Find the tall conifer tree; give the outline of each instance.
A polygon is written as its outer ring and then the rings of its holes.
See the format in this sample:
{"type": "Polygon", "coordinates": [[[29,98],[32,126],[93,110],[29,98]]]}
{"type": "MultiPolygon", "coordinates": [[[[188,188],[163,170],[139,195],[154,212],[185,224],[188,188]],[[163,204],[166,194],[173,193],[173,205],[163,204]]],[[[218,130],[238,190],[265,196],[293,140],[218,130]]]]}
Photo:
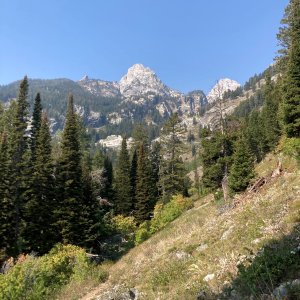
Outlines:
{"type": "Polygon", "coordinates": [[[70,94],[68,101],[68,106],[65,125],[62,138],[61,149],[62,153],[59,164],[57,177],[59,178],[58,187],[58,192],[57,197],[60,201],[59,206],[56,211],[57,218],[62,240],[65,243],[73,243],[79,245],[84,244],[85,236],[87,229],[87,208],[84,202],[83,195],[83,188],[80,145],[77,118],[74,109],[73,96],[70,94]]]}
{"type": "Polygon", "coordinates": [[[279,98],[276,94],[275,85],[276,84],[272,83],[270,74],[267,74],[266,79],[266,84],[264,90],[264,104],[262,112],[262,117],[264,128],[264,133],[266,138],[267,150],[273,150],[277,143],[279,139],[280,133],[280,129],[278,119],[278,110],[279,98]]]}
{"type": "Polygon", "coordinates": [[[11,187],[11,194],[15,212],[15,231],[14,235],[15,243],[15,254],[22,252],[22,243],[21,232],[23,225],[22,216],[25,200],[24,192],[26,191],[27,183],[27,179],[25,175],[28,170],[28,165],[29,161],[28,156],[28,140],[26,136],[27,123],[28,119],[28,109],[29,105],[27,100],[28,94],[28,80],[26,75],[21,82],[18,96],[17,103],[12,122],[12,130],[10,134],[9,149],[9,155],[11,159],[10,169],[11,179],[10,185],[11,187]]]}
{"type": "Polygon", "coordinates": [[[131,213],[133,209],[132,195],[130,177],[130,165],[129,154],[128,154],[126,138],[124,137],[122,141],[121,149],[119,154],[117,163],[116,168],[116,176],[115,183],[116,191],[115,208],[115,212],[122,214],[127,215],[131,213]]]}
{"type": "Polygon", "coordinates": [[[180,155],[182,154],[183,148],[183,143],[180,139],[180,135],[183,135],[184,129],[180,123],[180,119],[177,113],[174,113],[166,123],[163,128],[161,139],[161,157],[162,157],[160,166],[159,175],[160,176],[159,183],[160,190],[163,201],[168,201],[173,194],[179,193],[183,193],[184,187],[184,167],[183,162],[180,155]]]}
{"type": "Polygon", "coordinates": [[[55,187],[53,163],[51,157],[51,139],[47,116],[43,115],[40,122],[39,131],[35,145],[35,150],[36,157],[33,165],[32,184],[32,188],[30,198],[25,207],[24,217],[26,221],[26,227],[24,233],[24,237],[26,240],[28,245],[27,249],[36,251],[40,254],[43,254],[50,250],[53,245],[58,241],[54,229],[54,217],[53,212],[56,206],[55,197],[55,187]]]}
{"type": "Polygon", "coordinates": [[[151,208],[153,201],[153,195],[151,189],[151,175],[150,162],[145,152],[145,147],[143,143],[139,147],[138,155],[137,168],[136,185],[136,189],[135,216],[138,222],[140,223],[149,218],[151,212],[151,208]]]}
{"type": "Polygon", "coordinates": [[[283,106],[284,116],[285,131],[288,137],[300,137],[300,0],[290,0],[289,6],[287,8],[285,17],[283,21],[286,26],[279,37],[282,42],[282,44],[285,48],[283,52],[287,61],[285,69],[283,94],[284,98],[284,102],[283,106]]]}
{"type": "Polygon", "coordinates": [[[39,131],[39,130],[41,126],[42,113],[42,109],[40,93],[37,93],[36,97],[35,98],[33,111],[32,120],[31,127],[32,125],[31,132],[31,161],[34,162],[36,158],[36,147],[39,131]]]}
{"type": "Polygon", "coordinates": [[[10,192],[10,174],[9,165],[8,146],[7,135],[4,131],[0,138],[0,208],[0,237],[1,235],[0,244],[0,260],[6,256],[13,255],[13,251],[15,243],[15,234],[14,230],[15,224],[15,211],[10,192]]]}
{"type": "Polygon", "coordinates": [[[254,176],[254,165],[253,156],[246,140],[243,136],[236,142],[235,149],[233,156],[233,163],[230,169],[229,180],[229,186],[232,192],[238,192],[242,191],[246,189],[250,181],[254,176]]]}

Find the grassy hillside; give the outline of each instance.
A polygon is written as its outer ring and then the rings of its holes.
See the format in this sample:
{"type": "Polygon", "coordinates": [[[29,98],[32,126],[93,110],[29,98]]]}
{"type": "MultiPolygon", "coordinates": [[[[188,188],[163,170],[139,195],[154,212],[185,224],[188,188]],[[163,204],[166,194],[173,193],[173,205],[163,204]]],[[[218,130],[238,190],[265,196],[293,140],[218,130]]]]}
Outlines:
{"type": "MultiPolygon", "coordinates": [[[[131,293],[138,294],[140,299],[196,299],[200,292],[205,299],[216,299],[221,292],[234,288],[236,293],[245,296],[236,299],[247,299],[246,295],[254,294],[256,300],[264,293],[268,294],[281,283],[291,279],[300,278],[300,261],[299,254],[294,254],[293,249],[299,245],[300,199],[300,180],[299,171],[294,160],[281,156],[284,172],[280,175],[271,179],[255,193],[245,193],[240,195],[231,203],[216,203],[211,195],[196,201],[194,208],[186,212],[162,230],[140,245],[136,247],[110,267],[108,280],[81,299],[114,299],[131,289],[131,293]],[[258,272],[254,274],[251,265],[259,264],[258,272]],[[243,264],[249,268],[238,269],[239,264],[243,264]],[[257,257],[264,262],[256,261],[257,257]]],[[[277,155],[268,155],[264,161],[257,166],[257,176],[264,176],[275,170],[278,159],[277,155]]]]}

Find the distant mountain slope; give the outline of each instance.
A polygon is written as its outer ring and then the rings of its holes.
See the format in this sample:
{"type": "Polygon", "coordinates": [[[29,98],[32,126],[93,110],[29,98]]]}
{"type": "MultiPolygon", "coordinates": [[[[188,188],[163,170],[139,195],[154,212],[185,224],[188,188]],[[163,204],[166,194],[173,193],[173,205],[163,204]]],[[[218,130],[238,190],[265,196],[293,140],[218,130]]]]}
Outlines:
{"type": "MultiPolygon", "coordinates": [[[[177,111],[183,115],[190,116],[199,115],[201,109],[206,106],[207,102],[205,94],[201,91],[191,92],[185,95],[166,86],[151,69],[140,64],[136,64],[129,68],[127,74],[124,75],[119,82],[113,82],[96,79],[90,79],[87,75],[77,82],[67,79],[55,79],[51,80],[29,79],[29,101],[32,105],[35,96],[37,92],[41,93],[43,103],[44,107],[52,121],[52,127],[54,131],[62,127],[66,110],[67,97],[69,93],[73,93],[77,111],[83,118],[87,125],[96,128],[109,124],[122,127],[126,123],[144,121],[150,124],[158,125],[165,121],[173,112],[177,111]]],[[[6,102],[17,97],[20,80],[5,86],[0,86],[0,101],[6,102]]]]}
{"type": "MultiPolygon", "coordinates": [[[[32,105],[37,92],[41,93],[43,105],[51,119],[53,132],[63,127],[68,93],[73,93],[77,111],[82,117],[86,125],[97,129],[101,127],[101,138],[105,137],[111,134],[131,134],[132,123],[143,121],[154,126],[160,126],[172,113],[177,112],[182,116],[186,124],[191,123],[194,117],[202,124],[206,126],[210,124],[214,118],[214,108],[217,98],[224,97],[228,103],[228,114],[232,113],[233,109],[241,102],[246,100],[247,96],[253,92],[264,73],[251,77],[243,88],[236,81],[229,79],[221,79],[206,96],[203,91],[197,90],[184,94],[169,87],[162,82],[153,70],[140,64],[134,64],[119,81],[108,81],[97,79],[90,79],[87,75],[77,82],[67,79],[55,79],[49,80],[29,79],[29,100],[32,105]]],[[[20,80],[7,85],[0,87],[0,101],[5,102],[17,97],[20,80]]]]}

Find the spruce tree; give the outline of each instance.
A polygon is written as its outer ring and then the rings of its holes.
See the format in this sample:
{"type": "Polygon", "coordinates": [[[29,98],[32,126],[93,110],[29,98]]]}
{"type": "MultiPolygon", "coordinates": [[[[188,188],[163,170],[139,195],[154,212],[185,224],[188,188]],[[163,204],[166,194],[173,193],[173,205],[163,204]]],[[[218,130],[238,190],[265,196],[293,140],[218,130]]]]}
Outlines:
{"type": "Polygon", "coordinates": [[[202,147],[201,156],[203,167],[203,175],[202,179],[205,187],[211,190],[214,190],[221,187],[221,185],[224,175],[224,170],[225,166],[224,164],[222,150],[223,140],[223,136],[220,132],[216,131],[217,132],[211,132],[211,136],[207,137],[202,140],[202,147]]]}
{"type": "Polygon", "coordinates": [[[246,130],[245,128],[247,142],[252,152],[255,156],[257,162],[260,162],[268,151],[268,144],[266,136],[266,132],[264,128],[264,122],[262,118],[262,116],[260,112],[256,110],[253,110],[250,114],[246,124],[246,130]]]}
{"type": "Polygon", "coordinates": [[[161,161],[160,150],[161,152],[161,147],[160,143],[156,141],[152,145],[149,157],[151,165],[151,189],[153,197],[153,201],[154,201],[150,207],[154,208],[155,204],[160,197],[159,188],[158,183],[159,185],[159,170],[161,161]]]}
{"type": "Polygon", "coordinates": [[[284,86],[283,90],[284,102],[283,106],[284,116],[285,132],[288,137],[300,137],[300,63],[300,0],[291,0],[287,10],[288,14],[285,19],[287,27],[285,27],[285,37],[284,35],[286,49],[285,50],[287,62],[284,77],[284,86]]]}
{"type": "Polygon", "coordinates": [[[133,208],[132,195],[130,177],[130,164],[126,138],[124,137],[122,141],[121,150],[120,150],[116,166],[115,191],[116,189],[115,208],[115,212],[119,214],[128,215],[132,212],[133,208]]]}
{"type": "Polygon", "coordinates": [[[80,146],[78,124],[76,114],[74,110],[73,96],[70,94],[68,102],[68,107],[61,145],[61,151],[62,153],[57,170],[58,183],[57,196],[59,200],[59,205],[56,210],[57,222],[63,243],[71,243],[79,245],[83,245],[88,231],[88,220],[87,207],[84,202],[82,170],[81,163],[81,151],[80,146]]]}
{"type": "Polygon", "coordinates": [[[26,223],[26,227],[24,233],[24,237],[27,243],[27,250],[34,251],[40,254],[48,252],[57,241],[56,234],[54,228],[54,217],[53,212],[56,206],[55,195],[55,190],[54,169],[51,157],[51,138],[47,116],[43,115],[39,128],[39,132],[35,144],[35,150],[36,158],[33,165],[32,186],[29,201],[25,204],[24,216],[26,223]]]}
{"type": "Polygon", "coordinates": [[[184,129],[180,123],[180,119],[177,113],[174,113],[166,123],[163,128],[161,139],[161,158],[159,174],[159,186],[161,194],[162,200],[165,202],[169,200],[171,196],[177,193],[184,193],[184,165],[182,160],[181,155],[183,151],[183,143],[180,139],[180,135],[184,134],[184,129]]]}
{"type": "Polygon", "coordinates": [[[131,161],[130,172],[131,189],[131,193],[132,201],[134,204],[136,200],[136,189],[137,171],[137,165],[138,149],[134,149],[134,150],[131,161]]]}
{"type": "Polygon", "coordinates": [[[31,160],[32,164],[35,160],[36,158],[36,146],[39,132],[40,126],[41,128],[42,109],[40,93],[37,93],[36,97],[35,98],[33,111],[32,120],[31,127],[32,125],[31,132],[31,160]]]}
{"type": "Polygon", "coordinates": [[[100,194],[102,198],[105,198],[109,200],[109,201],[113,201],[114,197],[113,186],[113,168],[112,163],[108,156],[105,156],[103,164],[103,172],[104,184],[100,194]]]}
{"type": "Polygon", "coordinates": [[[15,210],[10,193],[10,174],[9,165],[8,146],[7,135],[4,131],[0,138],[0,208],[0,237],[1,235],[0,244],[0,261],[7,256],[14,255],[15,235],[14,229],[15,225],[15,210]]]}
{"type": "Polygon", "coordinates": [[[26,75],[22,81],[21,81],[17,100],[16,107],[12,121],[12,125],[9,140],[10,171],[10,175],[11,181],[10,180],[12,202],[13,202],[15,212],[14,214],[15,218],[14,222],[15,226],[14,238],[15,242],[14,250],[16,255],[17,254],[23,251],[21,232],[24,224],[22,218],[23,209],[26,200],[24,194],[26,192],[27,184],[26,172],[29,170],[28,141],[26,134],[28,115],[28,107],[29,105],[27,100],[28,94],[28,80],[26,75]]]}
{"type": "Polygon", "coordinates": [[[238,192],[242,191],[246,189],[251,179],[255,176],[254,169],[254,165],[253,156],[246,140],[243,136],[236,142],[235,146],[235,150],[233,156],[233,163],[230,169],[230,173],[228,178],[230,190],[233,192],[238,192]]]}
{"type": "Polygon", "coordinates": [[[270,74],[266,74],[266,82],[264,90],[264,104],[262,112],[262,117],[264,128],[264,134],[266,138],[266,147],[268,151],[273,150],[277,144],[280,136],[280,128],[278,120],[278,110],[279,98],[277,94],[276,95],[275,84],[271,80],[270,74]]]}
{"type": "Polygon", "coordinates": [[[138,153],[137,171],[136,182],[136,191],[135,214],[136,220],[140,223],[148,219],[149,219],[151,211],[151,206],[153,202],[150,181],[151,183],[151,169],[150,162],[145,152],[145,147],[143,143],[140,146],[138,153]]]}

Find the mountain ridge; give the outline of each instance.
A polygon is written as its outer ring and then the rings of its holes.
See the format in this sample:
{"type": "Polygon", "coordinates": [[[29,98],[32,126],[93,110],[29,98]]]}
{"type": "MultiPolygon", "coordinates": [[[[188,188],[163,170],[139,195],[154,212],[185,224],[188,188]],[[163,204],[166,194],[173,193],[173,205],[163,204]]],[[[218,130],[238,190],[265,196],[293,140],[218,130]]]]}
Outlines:
{"type": "MultiPolygon", "coordinates": [[[[206,107],[209,102],[204,92],[200,89],[195,90],[187,93],[183,93],[167,86],[157,75],[152,69],[141,64],[133,64],[119,81],[110,81],[99,79],[93,79],[86,75],[78,81],[64,78],[58,79],[29,79],[29,101],[32,106],[36,92],[40,92],[42,97],[43,105],[51,120],[53,132],[63,127],[67,99],[70,92],[74,96],[77,112],[78,110],[86,125],[96,129],[105,126],[115,126],[123,127],[126,123],[145,122],[156,126],[163,123],[171,114],[177,112],[185,118],[189,118],[194,116],[199,117],[206,107]]],[[[0,101],[7,102],[17,97],[17,93],[19,85],[19,80],[8,85],[0,86],[0,101]]],[[[112,131],[112,135],[121,133],[112,131]]]]}

